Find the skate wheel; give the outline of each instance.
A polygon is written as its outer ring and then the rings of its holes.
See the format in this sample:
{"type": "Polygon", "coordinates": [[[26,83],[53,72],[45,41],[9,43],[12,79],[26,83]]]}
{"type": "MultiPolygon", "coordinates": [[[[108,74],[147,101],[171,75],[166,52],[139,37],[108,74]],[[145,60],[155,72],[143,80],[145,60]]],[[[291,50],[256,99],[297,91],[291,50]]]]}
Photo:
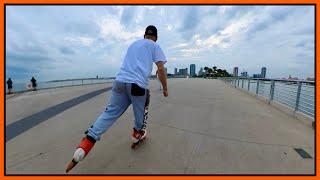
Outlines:
{"type": "Polygon", "coordinates": [[[72,168],[73,170],[73,166],[74,168],[77,164],[77,162],[76,162],[72,159],[68,164],[66,169],[66,173],[68,173],[72,168]]]}
{"type": "Polygon", "coordinates": [[[135,148],[137,144],[133,143],[131,146],[132,149],[136,149],[135,148]]]}
{"type": "Polygon", "coordinates": [[[131,148],[134,149],[146,139],[146,137],[142,139],[135,143],[132,143],[131,148]]]}

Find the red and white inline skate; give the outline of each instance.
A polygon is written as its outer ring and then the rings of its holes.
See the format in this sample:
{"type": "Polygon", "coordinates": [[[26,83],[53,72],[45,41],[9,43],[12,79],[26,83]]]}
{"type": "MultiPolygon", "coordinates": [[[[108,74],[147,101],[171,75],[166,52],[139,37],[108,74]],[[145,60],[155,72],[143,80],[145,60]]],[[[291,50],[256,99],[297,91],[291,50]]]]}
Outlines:
{"type": "Polygon", "coordinates": [[[145,129],[143,129],[139,131],[137,131],[134,127],[133,129],[132,138],[132,142],[133,142],[131,146],[132,149],[135,149],[137,146],[138,145],[143,142],[146,138],[147,132],[145,129]]]}

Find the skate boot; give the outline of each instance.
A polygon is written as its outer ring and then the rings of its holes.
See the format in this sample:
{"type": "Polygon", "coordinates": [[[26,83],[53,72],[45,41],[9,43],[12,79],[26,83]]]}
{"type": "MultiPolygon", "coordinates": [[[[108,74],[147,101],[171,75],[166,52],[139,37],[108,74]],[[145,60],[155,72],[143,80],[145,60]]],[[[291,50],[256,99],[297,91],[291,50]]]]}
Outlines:
{"type": "Polygon", "coordinates": [[[68,165],[66,169],[66,172],[68,172],[80,161],[87,155],[94,145],[96,140],[89,136],[87,136],[83,138],[81,142],[78,146],[73,156],[73,158],[71,162],[68,165]]]}
{"type": "Polygon", "coordinates": [[[133,127],[132,139],[132,143],[133,141],[131,148],[133,149],[146,138],[147,132],[145,129],[143,129],[139,131],[138,131],[134,128],[133,127]]]}

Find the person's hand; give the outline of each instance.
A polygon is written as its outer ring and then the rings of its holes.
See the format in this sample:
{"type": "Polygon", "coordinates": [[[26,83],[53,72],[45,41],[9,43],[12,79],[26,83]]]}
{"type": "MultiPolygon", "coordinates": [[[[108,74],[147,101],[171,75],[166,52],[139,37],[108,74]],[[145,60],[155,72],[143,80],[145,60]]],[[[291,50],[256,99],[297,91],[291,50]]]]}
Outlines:
{"type": "Polygon", "coordinates": [[[167,90],[163,90],[163,94],[165,98],[166,97],[168,96],[168,91],[167,90]]]}

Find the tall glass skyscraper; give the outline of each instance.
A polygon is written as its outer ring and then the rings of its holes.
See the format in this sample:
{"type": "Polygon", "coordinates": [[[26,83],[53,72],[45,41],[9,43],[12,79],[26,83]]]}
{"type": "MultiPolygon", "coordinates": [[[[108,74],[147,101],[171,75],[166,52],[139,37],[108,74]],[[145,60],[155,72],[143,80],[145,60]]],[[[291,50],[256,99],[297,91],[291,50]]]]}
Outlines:
{"type": "Polygon", "coordinates": [[[190,75],[191,77],[196,75],[196,68],[195,64],[190,64],[190,75]]]}
{"type": "Polygon", "coordinates": [[[234,77],[238,77],[238,67],[234,67],[233,74],[234,77]]]}
{"type": "Polygon", "coordinates": [[[262,67],[261,72],[261,78],[266,78],[266,67],[262,67]]]}

